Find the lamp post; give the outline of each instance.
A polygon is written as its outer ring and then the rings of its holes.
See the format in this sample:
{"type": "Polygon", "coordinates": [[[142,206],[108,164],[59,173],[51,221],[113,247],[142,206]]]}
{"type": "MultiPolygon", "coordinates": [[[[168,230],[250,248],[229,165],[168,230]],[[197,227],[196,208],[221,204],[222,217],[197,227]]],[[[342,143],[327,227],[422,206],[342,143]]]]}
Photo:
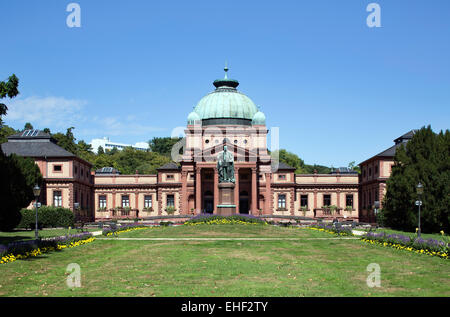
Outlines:
{"type": "Polygon", "coordinates": [[[380,206],[380,202],[378,201],[374,201],[374,212],[375,216],[376,226],[378,229],[378,215],[380,206]]]}
{"type": "Polygon", "coordinates": [[[422,203],[421,196],[423,193],[423,185],[419,182],[417,186],[416,187],[416,192],[418,196],[418,201],[417,199],[416,204],[418,207],[418,237],[422,236],[421,235],[421,214],[420,212],[422,203]]]}
{"type": "Polygon", "coordinates": [[[38,199],[40,195],[40,191],[41,191],[40,187],[36,184],[33,189],[33,191],[35,198],[35,208],[36,212],[35,219],[35,239],[38,240],[38,199]]]}

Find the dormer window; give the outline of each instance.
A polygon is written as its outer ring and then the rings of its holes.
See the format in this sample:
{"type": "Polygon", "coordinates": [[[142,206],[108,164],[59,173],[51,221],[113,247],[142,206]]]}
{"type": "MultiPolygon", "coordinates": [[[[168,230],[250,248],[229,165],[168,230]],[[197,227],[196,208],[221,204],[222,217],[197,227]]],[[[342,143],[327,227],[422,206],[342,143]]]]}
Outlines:
{"type": "Polygon", "coordinates": [[[62,165],[53,165],[53,171],[56,172],[61,172],[62,170],[62,165]]]}

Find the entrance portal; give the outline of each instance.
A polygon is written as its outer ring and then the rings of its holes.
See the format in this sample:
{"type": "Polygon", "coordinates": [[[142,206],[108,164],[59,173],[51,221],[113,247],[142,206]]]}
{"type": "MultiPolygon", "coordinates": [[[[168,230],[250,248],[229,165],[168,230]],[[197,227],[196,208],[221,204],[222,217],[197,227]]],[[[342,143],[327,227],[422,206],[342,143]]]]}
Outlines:
{"type": "Polygon", "coordinates": [[[244,191],[241,191],[239,197],[239,213],[244,214],[249,214],[249,201],[248,192],[244,191]]]}
{"type": "Polygon", "coordinates": [[[207,191],[204,195],[204,212],[212,214],[214,210],[214,197],[212,193],[213,192],[207,191]]]}

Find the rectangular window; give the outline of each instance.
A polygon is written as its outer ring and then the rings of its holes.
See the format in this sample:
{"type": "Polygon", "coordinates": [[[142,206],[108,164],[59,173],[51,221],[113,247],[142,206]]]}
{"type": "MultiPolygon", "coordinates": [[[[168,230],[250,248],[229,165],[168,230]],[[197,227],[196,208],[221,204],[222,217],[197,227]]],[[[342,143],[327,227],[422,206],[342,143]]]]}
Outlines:
{"type": "Polygon", "coordinates": [[[127,207],[131,207],[130,206],[129,196],[127,195],[122,195],[122,206],[123,208],[127,207]]]}
{"type": "Polygon", "coordinates": [[[62,170],[62,165],[53,165],[53,171],[56,172],[61,172],[62,170]]]}
{"type": "Polygon", "coordinates": [[[286,195],[284,194],[279,194],[278,197],[278,208],[281,209],[285,209],[286,207],[286,195]]]}
{"type": "Polygon", "coordinates": [[[376,165],[375,168],[375,173],[374,171],[375,175],[377,175],[379,170],[378,169],[378,165],[376,165]]]}
{"type": "Polygon", "coordinates": [[[106,209],[107,205],[106,196],[104,195],[100,196],[99,197],[99,208],[106,209]]]}
{"type": "Polygon", "coordinates": [[[326,206],[330,206],[331,204],[331,195],[327,194],[323,196],[323,205],[326,206]]]}
{"type": "Polygon", "coordinates": [[[300,201],[301,207],[307,207],[308,205],[308,195],[301,195],[301,199],[300,201]]]}
{"type": "Polygon", "coordinates": [[[350,194],[346,195],[346,207],[352,207],[353,209],[353,194],[350,194]]]}
{"type": "Polygon", "coordinates": [[[62,207],[62,195],[61,191],[53,191],[53,205],[56,207],[62,207]]]}
{"type": "Polygon", "coordinates": [[[144,208],[151,208],[152,206],[152,196],[148,195],[147,195],[145,196],[144,197],[144,208]]]}
{"type": "Polygon", "coordinates": [[[167,195],[167,207],[175,207],[174,200],[174,195],[167,195]]]}
{"type": "Polygon", "coordinates": [[[286,175],[285,174],[282,174],[278,175],[278,180],[286,180],[286,175]]]}
{"type": "Polygon", "coordinates": [[[174,175],[170,174],[168,174],[167,176],[166,174],[166,179],[169,180],[173,180],[174,179],[174,175]]]}

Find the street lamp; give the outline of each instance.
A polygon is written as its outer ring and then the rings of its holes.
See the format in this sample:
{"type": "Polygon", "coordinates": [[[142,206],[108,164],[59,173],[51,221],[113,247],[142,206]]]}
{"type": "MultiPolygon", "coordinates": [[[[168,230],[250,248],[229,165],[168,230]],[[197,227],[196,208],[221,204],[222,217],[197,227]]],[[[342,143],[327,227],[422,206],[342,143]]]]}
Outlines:
{"type": "Polygon", "coordinates": [[[36,220],[35,227],[35,239],[38,240],[38,199],[40,195],[40,192],[41,190],[37,183],[33,188],[33,192],[35,197],[35,205],[36,209],[35,222],[36,220]]]}
{"type": "Polygon", "coordinates": [[[416,192],[418,196],[418,201],[417,199],[416,204],[418,207],[418,237],[422,236],[421,235],[421,224],[420,220],[421,216],[420,211],[422,203],[421,196],[423,193],[423,185],[419,182],[417,186],[416,187],[416,192]]]}
{"type": "Polygon", "coordinates": [[[374,201],[374,210],[376,225],[378,229],[378,215],[380,206],[380,202],[378,201],[374,201]]]}

